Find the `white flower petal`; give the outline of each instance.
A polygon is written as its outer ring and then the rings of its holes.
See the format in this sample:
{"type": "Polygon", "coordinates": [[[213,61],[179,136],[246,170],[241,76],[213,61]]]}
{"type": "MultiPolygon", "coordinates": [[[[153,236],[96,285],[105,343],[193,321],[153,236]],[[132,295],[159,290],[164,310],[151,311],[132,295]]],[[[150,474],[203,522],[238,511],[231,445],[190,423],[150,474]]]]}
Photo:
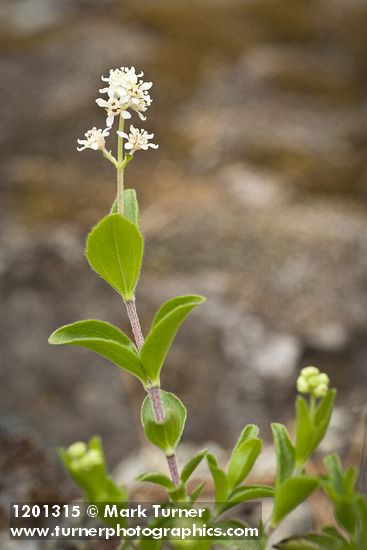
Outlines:
{"type": "Polygon", "coordinates": [[[153,83],[151,82],[144,82],[140,85],[140,89],[143,90],[149,90],[153,85],[153,83]]]}
{"type": "Polygon", "coordinates": [[[114,119],[114,115],[112,114],[113,115],[109,115],[106,120],[106,125],[107,127],[111,127],[113,125],[114,119]]]}

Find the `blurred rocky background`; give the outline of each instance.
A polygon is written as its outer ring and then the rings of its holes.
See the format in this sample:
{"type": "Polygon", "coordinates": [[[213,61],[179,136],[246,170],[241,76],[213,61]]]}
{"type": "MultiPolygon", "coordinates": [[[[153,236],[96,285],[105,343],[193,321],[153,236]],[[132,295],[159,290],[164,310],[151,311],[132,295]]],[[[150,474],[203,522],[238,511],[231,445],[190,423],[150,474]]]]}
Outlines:
{"type": "Polygon", "coordinates": [[[1,333],[1,501],[75,495],[57,462],[55,448],[100,433],[112,467],[123,459],[136,462],[141,442],[136,429],[141,390],[121,380],[118,369],[86,351],[48,347],[48,334],[61,324],[88,317],[109,320],[129,332],[125,312],[116,294],[90,271],[82,252],[87,231],[110,207],[115,194],[114,172],[102,156],[91,151],[76,153],[76,139],[92,126],[104,127],[104,114],[95,104],[101,77],[112,67],[131,64],[144,70],[146,79],[154,81],[152,105],[145,128],[156,133],[159,151],[138,154],[126,172],[128,186],[137,187],[146,239],[144,268],[136,299],[145,332],[158,305],[175,294],[194,292],[206,294],[208,302],[185,323],[171,352],[163,378],[164,387],[179,394],[190,411],[184,438],[192,446],[213,442],[226,452],[246,422],[258,422],[265,440],[270,441],[269,419],[291,424],[295,381],[299,368],[314,363],[329,374],[339,391],[334,427],[324,446],[358,462],[362,443],[362,407],[366,400],[367,368],[367,155],[367,3],[361,0],[179,0],[2,0],[0,4],[1,125],[0,274],[2,298],[1,333]]]}

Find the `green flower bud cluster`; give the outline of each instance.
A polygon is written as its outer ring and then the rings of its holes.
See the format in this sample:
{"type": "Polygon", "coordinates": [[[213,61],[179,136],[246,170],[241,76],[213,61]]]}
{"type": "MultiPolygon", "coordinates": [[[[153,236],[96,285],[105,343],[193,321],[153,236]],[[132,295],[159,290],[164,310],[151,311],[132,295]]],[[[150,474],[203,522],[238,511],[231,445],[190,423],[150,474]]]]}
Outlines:
{"type": "Polygon", "coordinates": [[[67,449],[68,456],[71,460],[71,468],[76,471],[83,471],[92,469],[95,466],[99,466],[104,464],[104,459],[101,452],[97,449],[89,449],[85,443],[81,442],[76,442],[67,449]]]}
{"type": "Polygon", "coordinates": [[[297,380],[297,390],[301,393],[308,394],[308,393],[318,398],[324,397],[327,393],[329,388],[329,379],[328,375],[324,373],[320,373],[319,369],[313,366],[308,366],[310,367],[303,368],[300,375],[297,380]]]}

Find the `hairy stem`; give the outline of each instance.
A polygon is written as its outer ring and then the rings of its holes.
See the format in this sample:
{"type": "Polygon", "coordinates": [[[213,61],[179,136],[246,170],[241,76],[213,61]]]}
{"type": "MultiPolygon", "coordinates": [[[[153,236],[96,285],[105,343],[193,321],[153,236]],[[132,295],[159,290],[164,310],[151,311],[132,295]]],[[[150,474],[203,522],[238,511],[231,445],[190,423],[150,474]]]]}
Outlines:
{"type": "MultiPolygon", "coordinates": [[[[144,342],[144,338],[142,332],[139,317],[136,309],[135,300],[130,301],[125,303],[129,319],[134,336],[137,348],[140,351],[144,342]]],[[[159,387],[157,386],[153,386],[146,389],[152,408],[155,420],[161,423],[164,419],[164,410],[159,387]]],[[[171,456],[166,457],[172,481],[174,485],[178,486],[180,483],[177,463],[175,454],[169,455],[171,456]]]]}
{"type": "Polygon", "coordinates": [[[138,350],[140,351],[144,342],[144,338],[142,332],[139,318],[136,310],[135,299],[125,303],[128,315],[132,330],[138,350]]]}
{"type": "Polygon", "coordinates": [[[177,464],[175,453],[171,455],[166,457],[170,473],[171,478],[174,485],[177,486],[181,483],[180,482],[177,464]]]}
{"type": "Polygon", "coordinates": [[[163,421],[164,419],[164,412],[162,403],[160,395],[160,391],[159,387],[155,386],[147,389],[147,392],[151,402],[155,419],[158,421],[163,421]]]}

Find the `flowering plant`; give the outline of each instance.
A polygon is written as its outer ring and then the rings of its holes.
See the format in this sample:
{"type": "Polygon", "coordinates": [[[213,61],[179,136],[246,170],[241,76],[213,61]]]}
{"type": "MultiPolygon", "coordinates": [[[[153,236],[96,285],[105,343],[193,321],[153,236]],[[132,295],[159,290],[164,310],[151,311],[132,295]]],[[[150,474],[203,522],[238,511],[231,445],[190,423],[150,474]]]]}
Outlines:
{"type": "MultiPolygon", "coordinates": [[[[308,462],[326,434],[332,413],[335,391],[329,388],[329,377],[314,367],[303,368],[297,381],[297,391],[310,397],[297,396],[296,404],[295,438],[293,442],[284,424],[272,423],[277,466],[274,485],[248,484],[246,480],[261,452],[262,444],[256,425],[249,424],[242,431],[225,468],[219,464],[215,456],[205,450],[198,452],[179,470],[176,458],[176,449],[182,436],[186,419],[186,408],[177,396],[161,389],[161,373],[167,354],[182,323],[192,310],[205,301],[204,297],[195,294],[171,298],[158,309],[149,332],[144,340],[135,303],[135,294],[141,268],[144,244],[139,222],[139,209],[135,189],[124,189],[124,170],[138,151],[159,146],[149,142],[155,135],[131,125],[129,133],[124,131],[124,122],[135,113],[143,120],[152,100],[148,93],[153,83],[143,81],[134,67],[110,70],[109,76],[101,78],[108,85],[99,91],[108,97],[95,100],[107,112],[106,129],[88,129],[84,139],[79,139],[79,152],[89,148],[102,153],[115,167],[117,176],[117,195],[110,212],[93,228],[87,239],[86,256],[90,265],[123,299],[135,341],[114,326],[101,320],[83,320],[59,328],[49,338],[50,344],[65,344],[85,347],[104,357],[139,380],[147,394],[141,408],[141,420],[146,438],[163,452],[166,458],[169,475],[158,472],[141,473],[139,480],[143,483],[151,483],[164,487],[169,501],[192,505],[198,500],[204,488],[205,481],[193,487],[190,481],[199,464],[205,461],[213,481],[215,506],[205,516],[206,525],[245,525],[227,514],[240,503],[268,498],[273,499],[272,514],[260,527],[260,537],[244,541],[215,540],[215,545],[230,548],[260,550],[269,546],[269,538],[284,519],[316,490],[323,490],[333,505],[335,513],[335,525],[323,529],[321,533],[312,533],[280,542],[274,547],[284,550],[362,550],[367,548],[367,502],[365,497],[355,489],[357,470],[353,467],[343,470],[340,460],[335,454],[325,459],[326,472],[322,475],[310,475],[307,470],[308,462]],[[106,146],[106,139],[113,131],[115,117],[118,121],[116,157],[106,146]]],[[[66,468],[89,502],[128,502],[128,488],[117,486],[107,472],[102,446],[99,438],[95,437],[87,444],[78,442],[61,451],[61,457],[66,468]]],[[[121,540],[121,548],[150,548],[154,550],[165,547],[166,540],[121,540]]],[[[207,540],[170,542],[171,547],[207,549],[212,547],[212,542],[207,540]]],[[[172,517],[161,524],[172,525],[172,517]]]]}

